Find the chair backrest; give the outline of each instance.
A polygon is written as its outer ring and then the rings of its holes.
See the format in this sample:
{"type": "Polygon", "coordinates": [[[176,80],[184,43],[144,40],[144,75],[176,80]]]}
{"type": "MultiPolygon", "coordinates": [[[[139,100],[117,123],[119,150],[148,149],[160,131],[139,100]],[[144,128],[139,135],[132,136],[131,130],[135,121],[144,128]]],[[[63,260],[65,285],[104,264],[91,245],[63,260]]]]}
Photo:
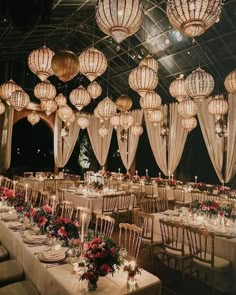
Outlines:
{"type": "Polygon", "coordinates": [[[42,207],[44,205],[49,204],[49,193],[45,191],[40,191],[39,194],[39,207],[42,207]]]}
{"type": "Polygon", "coordinates": [[[174,199],[176,202],[185,203],[185,190],[180,188],[175,188],[173,189],[174,199]]]}
{"type": "Polygon", "coordinates": [[[186,227],[190,253],[193,258],[200,262],[202,262],[208,264],[212,267],[214,267],[214,240],[215,236],[214,232],[210,232],[206,229],[199,229],[201,228],[186,226],[188,227],[186,227]]]}
{"type": "Polygon", "coordinates": [[[124,193],[117,196],[118,201],[117,199],[117,212],[121,212],[120,211],[124,212],[125,211],[129,211],[131,203],[131,193],[124,193]]]}
{"type": "Polygon", "coordinates": [[[167,191],[166,186],[158,186],[157,188],[158,192],[158,196],[161,198],[167,198],[167,191]]]}
{"type": "Polygon", "coordinates": [[[56,189],[56,180],[54,179],[45,179],[44,182],[44,190],[51,191],[55,191],[56,189]]]}
{"type": "Polygon", "coordinates": [[[33,205],[33,206],[37,206],[35,205],[38,204],[39,200],[39,191],[35,189],[32,189],[30,198],[29,199],[33,205]]]}
{"type": "Polygon", "coordinates": [[[184,256],[185,254],[185,235],[186,237],[185,230],[185,225],[178,223],[177,222],[163,219],[159,219],[160,224],[162,243],[163,247],[167,250],[171,250],[173,251],[169,253],[171,253],[184,256]]]}
{"type": "Polygon", "coordinates": [[[78,223],[82,224],[82,220],[83,216],[85,217],[84,222],[84,229],[86,233],[88,230],[91,218],[92,210],[86,207],[77,206],[79,207],[76,207],[76,211],[75,218],[80,222],[78,223]]]}
{"type": "Polygon", "coordinates": [[[140,205],[142,206],[140,206],[142,211],[146,213],[155,213],[157,212],[156,199],[157,198],[151,198],[153,197],[149,198],[146,197],[142,199],[140,205]]]}
{"type": "Polygon", "coordinates": [[[123,223],[119,223],[119,243],[120,247],[126,250],[127,252],[128,257],[136,260],[138,259],[140,247],[142,239],[142,235],[143,229],[139,227],[134,224],[123,223]]]}
{"type": "Polygon", "coordinates": [[[64,218],[68,218],[72,219],[73,214],[74,210],[74,206],[73,202],[69,201],[63,201],[62,204],[62,208],[61,217],[64,218]]]}
{"type": "Polygon", "coordinates": [[[155,199],[156,200],[156,204],[157,212],[163,212],[167,210],[168,210],[168,200],[167,198],[163,198],[160,197],[155,199]]]}
{"type": "Polygon", "coordinates": [[[134,214],[134,218],[133,220],[134,224],[141,228],[142,228],[143,232],[142,233],[142,239],[145,240],[149,240],[152,244],[153,242],[153,233],[154,219],[154,215],[140,211],[135,211],[134,214]]]}
{"type": "Polygon", "coordinates": [[[141,208],[141,205],[142,201],[145,197],[145,193],[144,193],[140,191],[138,192],[133,192],[132,194],[134,198],[133,199],[133,208],[141,208]]]}
{"type": "Polygon", "coordinates": [[[97,214],[96,217],[95,234],[95,236],[103,235],[104,236],[111,237],[112,233],[113,233],[115,223],[115,219],[113,217],[106,215],[101,214],[97,214]]]}
{"type": "Polygon", "coordinates": [[[154,192],[154,188],[152,183],[148,184],[150,183],[144,185],[145,193],[148,195],[153,196],[154,192]]]}
{"type": "Polygon", "coordinates": [[[206,193],[203,191],[193,191],[191,192],[192,202],[196,201],[203,202],[206,200],[206,193]]]}
{"type": "Polygon", "coordinates": [[[56,193],[57,199],[58,197],[59,204],[62,204],[63,201],[65,201],[65,191],[62,189],[57,189],[56,193]]]}
{"type": "Polygon", "coordinates": [[[102,214],[104,213],[113,214],[117,205],[118,198],[116,197],[118,196],[112,195],[105,195],[107,196],[103,196],[102,213],[102,214]]]}

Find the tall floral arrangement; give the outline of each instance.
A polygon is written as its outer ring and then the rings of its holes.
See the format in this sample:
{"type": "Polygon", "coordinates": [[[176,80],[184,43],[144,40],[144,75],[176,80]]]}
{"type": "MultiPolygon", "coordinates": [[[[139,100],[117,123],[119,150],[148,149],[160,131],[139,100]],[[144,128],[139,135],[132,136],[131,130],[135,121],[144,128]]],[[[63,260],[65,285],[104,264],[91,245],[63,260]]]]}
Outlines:
{"type": "Polygon", "coordinates": [[[37,210],[31,208],[29,213],[33,220],[33,222],[37,223],[42,233],[44,233],[44,232],[53,220],[52,208],[48,205],[45,205],[43,206],[37,210]]]}

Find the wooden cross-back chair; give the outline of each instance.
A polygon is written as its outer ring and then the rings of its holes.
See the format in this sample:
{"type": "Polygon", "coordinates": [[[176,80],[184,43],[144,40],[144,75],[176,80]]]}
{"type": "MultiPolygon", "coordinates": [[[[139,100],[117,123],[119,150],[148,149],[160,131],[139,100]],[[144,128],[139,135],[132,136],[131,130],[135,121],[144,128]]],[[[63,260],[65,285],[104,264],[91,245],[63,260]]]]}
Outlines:
{"type": "Polygon", "coordinates": [[[186,193],[184,189],[180,188],[174,188],[173,191],[174,197],[174,201],[175,205],[179,205],[182,206],[186,205],[186,202],[185,197],[186,193]]]}
{"type": "Polygon", "coordinates": [[[146,197],[142,199],[140,203],[141,210],[146,213],[155,213],[157,212],[156,199],[157,198],[148,198],[146,197]]]}
{"type": "Polygon", "coordinates": [[[206,192],[202,191],[192,191],[191,194],[192,202],[193,202],[197,201],[202,202],[206,201],[207,197],[206,199],[206,192]]]}
{"type": "Polygon", "coordinates": [[[32,189],[30,198],[29,199],[31,202],[33,206],[34,206],[38,205],[39,201],[39,191],[35,189],[32,189]]]}
{"type": "Polygon", "coordinates": [[[130,221],[131,217],[132,208],[131,207],[131,193],[124,193],[117,196],[117,205],[114,213],[116,218],[117,224],[119,224],[120,218],[121,216],[126,218],[128,222],[130,221]]]}
{"type": "Polygon", "coordinates": [[[114,211],[115,211],[117,205],[117,201],[118,199],[116,195],[105,195],[104,197],[103,195],[102,205],[102,209],[94,209],[93,212],[95,215],[97,214],[114,215],[114,211]]]}
{"type": "Polygon", "coordinates": [[[167,191],[166,186],[158,186],[157,189],[158,193],[158,197],[163,198],[165,198],[166,200],[167,196],[167,191]]]}
{"type": "Polygon", "coordinates": [[[91,215],[92,213],[91,209],[87,208],[88,207],[77,206],[76,209],[75,218],[79,221],[80,225],[82,224],[82,220],[84,217],[84,229],[86,233],[88,230],[91,219],[91,215]]]}
{"type": "Polygon", "coordinates": [[[62,205],[62,202],[65,201],[65,191],[62,189],[57,189],[56,194],[56,195],[58,199],[59,205],[62,205]]]}
{"type": "Polygon", "coordinates": [[[163,197],[159,197],[155,199],[156,203],[157,212],[163,212],[167,210],[168,210],[169,206],[168,203],[168,199],[166,197],[162,198],[163,197]]]}
{"type": "Polygon", "coordinates": [[[39,194],[39,207],[42,207],[44,205],[49,204],[49,193],[45,191],[40,191],[39,194]]]}
{"type": "Polygon", "coordinates": [[[144,187],[145,192],[147,196],[151,196],[151,198],[154,194],[154,187],[152,183],[147,183],[149,184],[145,184],[144,187]]]}
{"type": "Polygon", "coordinates": [[[97,214],[96,217],[95,232],[95,236],[99,236],[100,235],[104,236],[111,237],[113,232],[115,223],[115,219],[113,217],[106,215],[101,214],[97,214]]]}
{"type": "Polygon", "coordinates": [[[61,217],[63,218],[67,218],[72,219],[73,214],[74,210],[74,206],[73,202],[69,201],[62,201],[62,206],[61,217]]]}

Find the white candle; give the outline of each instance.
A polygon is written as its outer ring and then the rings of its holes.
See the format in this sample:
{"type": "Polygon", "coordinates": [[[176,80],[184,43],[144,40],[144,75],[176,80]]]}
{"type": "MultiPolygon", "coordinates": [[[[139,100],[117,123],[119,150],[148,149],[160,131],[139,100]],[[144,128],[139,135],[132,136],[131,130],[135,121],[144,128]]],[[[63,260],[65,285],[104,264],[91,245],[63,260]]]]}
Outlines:
{"type": "Polygon", "coordinates": [[[15,193],[16,181],[13,181],[13,196],[15,196],[15,193]]]}
{"type": "Polygon", "coordinates": [[[52,215],[54,215],[55,211],[55,203],[56,197],[54,194],[52,197],[52,215]]]}
{"type": "Polygon", "coordinates": [[[222,187],[224,191],[224,180],[222,178],[222,187]]]}
{"type": "Polygon", "coordinates": [[[159,178],[161,178],[161,172],[159,172],[159,178]]]}
{"type": "Polygon", "coordinates": [[[197,184],[198,177],[196,175],[195,178],[195,184],[197,184]]]}
{"type": "Polygon", "coordinates": [[[174,175],[172,173],[172,182],[174,179],[174,175]]]}
{"type": "Polygon", "coordinates": [[[81,233],[81,243],[85,242],[84,241],[84,233],[85,223],[86,213],[83,213],[82,216],[81,233]]]}
{"type": "Polygon", "coordinates": [[[148,169],[146,169],[146,177],[148,177],[148,169]]]}
{"type": "Polygon", "coordinates": [[[138,171],[136,169],[135,173],[137,177],[138,175],[138,171]]]}
{"type": "Polygon", "coordinates": [[[28,188],[28,184],[25,184],[25,202],[28,202],[28,194],[27,196],[28,192],[27,190],[28,188]]]}
{"type": "Polygon", "coordinates": [[[170,181],[171,177],[171,173],[172,172],[168,171],[168,178],[170,181]]]}
{"type": "Polygon", "coordinates": [[[105,171],[105,167],[103,165],[102,170],[105,171]]]}
{"type": "Polygon", "coordinates": [[[121,170],[119,167],[118,170],[119,175],[121,170]]]}

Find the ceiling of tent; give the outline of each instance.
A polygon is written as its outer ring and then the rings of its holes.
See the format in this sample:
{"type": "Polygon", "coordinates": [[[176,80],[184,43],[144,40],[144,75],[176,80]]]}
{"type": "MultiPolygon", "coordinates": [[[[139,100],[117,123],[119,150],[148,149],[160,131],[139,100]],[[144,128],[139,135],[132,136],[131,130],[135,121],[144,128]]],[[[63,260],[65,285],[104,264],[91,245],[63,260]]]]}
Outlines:
{"type": "MultiPolygon", "coordinates": [[[[165,13],[166,1],[162,0],[143,0],[145,15],[143,24],[138,32],[121,43],[119,47],[111,38],[107,36],[97,27],[95,19],[95,7],[98,0],[52,0],[51,12],[47,11],[47,15],[37,25],[23,33],[13,23],[10,17],[2,9],[0,17],[0,83],[12,78],[30,94],[32,101],[38,101],[33,96],[33,88],[40,80],[31,73],[27,65],[27,57],[32,50],[40,47],[45,43],[50,48],[56,52],[61,49],[69,49],[78,54],[88,47],[93,45],[104,53],[108,60],[109,70],[101,77],[97,79],[103,87],[103,94],[101,98],[86,107],[85,111],[92,111],[98,102],[108,94],[114,99],[123,94],[128,94],[132,97],[134,104],[133,108],[139,108],[139,96],[129,88],[128,81],[129,72],[136,67],[142,58],[149,53],[158,60],[159,64],[158,76],[160,81],[156,91],[161,95],[164,103],[175,101],[170,95],[168,89],[171,82],[182,73],[186,76],[199,65],[212,74],[215,80],[215,86],[214,93],[225,93],[224,84],[224,77],[235,68],[236,60],[236,0],[226,0],[221,16],[221,20],[200,37],[193,39],[180,36],[171,26],[165,13]]],[[[80,74],[68,83],[61,82],[54,76],[49,79],[57,87],[58,92],[62,92],[68,97],[69,91],[81,84],[86,87],[90,82],[80,74]]],[[[27,12],[21,16],[26,18],[27,12]]]]}

